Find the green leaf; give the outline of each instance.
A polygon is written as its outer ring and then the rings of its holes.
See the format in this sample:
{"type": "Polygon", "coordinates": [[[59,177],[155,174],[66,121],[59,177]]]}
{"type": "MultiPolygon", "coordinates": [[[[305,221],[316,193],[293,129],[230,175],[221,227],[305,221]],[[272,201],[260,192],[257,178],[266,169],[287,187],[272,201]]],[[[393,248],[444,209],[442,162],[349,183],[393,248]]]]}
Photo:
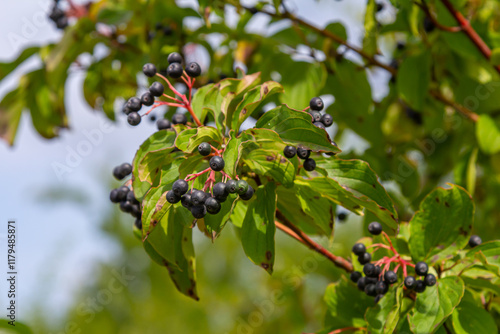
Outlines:
{"type": "Polygon", "coordinates": [[[207,126],[197,127],[198,128],[187,129],[179,133],[177,137],[175,142],[175,146],[184,152],[188,153],[192,153],[202,142],[207,142],[216,146],[220,146],[222,142],[222,136],[219,130],[215,128],[207,126]]]}
{"type": "Polygon", "coordinates": [[[0,80],[2,80],[13,71],[20,65],[29,58],[38,52],[39,52],[40,48],[41,47],[28,47],[21,52],[14,61],[7,63],[0,63],[0,80]]]}
{"type": "Polygon", "coordinates": [[[263,105],[266,98],[277,93],[283,93],[283,87],[277,82],[270,81],[262,84],[254,88],[246,93],[242,101],[238,105],[235,111],[233,116],[231,128],[237,132],[242,124],[247,118],[251,116],[253,112],[263,105]]]}
{"type": "Polygon", "coordinates": [[[496,47],[498,48],[493,49],[491,55],[490,59],[490,63],[494,66],[499,66],[500,64],[500,48],[496,47]]]}
{"type": "Polygon", "coordinates": [[[208,232],[212,234],[212,240],[215,240],[220,234],[223,229],[230,218],[233,210],[236,204],[238,198],[233,198],[233,195],[229,195],[228,199],[225,202],[221,203],[221,209],[219,213],[214,215],[208,213],[203,219],[204,223],[208,232]]]}
{"type": "Polygon", "coordinates": [[[0,103],[0,137],[4,139],[9,145],[13,145],[14,141],[20,121],[23,110],[25,107],[25,102],[23,98],[23,92],[20,87],[8,93],[0,103]]]}
{"type": "Polygon", "coordinates": [[[132,11],[117,7],[113,6],[113,7],[102,8],[97,15],[97,21],[109,25],[117,25],[124,24],[130,21],[133,15],[132,11]]]}
{"type": "Polygon", "coordinates": [[[482,262],[486,264],[489,269],[497,275],[500,276],[500,241],[491,241],[482,244],[473,248],[467,253],[467,257],[472,258],[479,257],[482,262]]]}
{"type": "Polygon", "coordinates": [[[456,334],[483,333],[496,333],[498,330],[495,322],[491,315],[480,304],[475,301],[470,293],[466,292],[463,299],[453,312],[452,319],[453,328],[456,334]]]}
{"type": "Polygon", "coordinates": [[[251,170],[260,175],[273,177],[272,178],[276,181],[282,184],[286,187],[292,187],[295,178],[296,168],[286,157],[274,150],[257,149],[251,149],[244,153],[242,159],[245,164],[249,166],[251,170]]]}
{"type": "Polygon", "coordinates": [[[410,312],[409,317],[410,328],[414,334],[428,334],[435,333],[438,329],[451,314],[462,298],[464,293],[464,282],[458,277],[449,276],[438,280],[436,286],[427,288],[423,293],[418,293],[415,306],[410,312]]]}
{"type": "Polygon", "coordinates": [[[365,317],[370,333],[377,334],[393,333],[400,319],[401,307],[401,301],[403,297],[403,287],[401,286],[390,288],[387,294],[385,294],[375,306],[369,308],[366,312],[365,317]]]}
{"type": "Polygon", "coordinates": [[[312,124],[310,114],[306,112],[292,109],[285,105],[283,105],[266,112],[258,121],[255,128],[264,128],[273,130],[278,133],[282,140],[287,143],[300,146],[318,152],[341,152],[336,146],[332,144],[331,140],[325,130],[319,128],[312,124]]]}
{"type": "Polygon", "coordinates": [[[476,135],[480,149],[486,154],[494,154],[500,152],[500,124],[488,115],[482,114],[479,119],[476,125],[476,135]]]}
{"type": "Polygon", "coordinates": [[[263,267],[270,275],[273,271],[275,252],[275,245],[274,238],[276,229],[275,224],[276,198],[276,186],[274,182],[270,182],[265,185],[257,188],[252,201],[249,205],[244,219],[242,225],[242,237],[241,239],[243,248],[248,258],[257,265],[263,267]]]}
{"type": "Polygon", "coordinates": [[[18,321],[16,318],[15,322],[14,326],[8,323],[12,320],[6,319],[0,319],[0,328],[2,333],[5,334],[15,333],[20,334],[32,334],[33,332],[30,327],[23,323],[18,321]]]}
{"type": "Polygon", "coordinates": [[[343,277],[339,282],[329,285],[325,293],[324,299],[327,305],[327,314],[328,316],[325,321],[325,325],[327,329],[332,330],[350,327],[365,327],[366,323],[364,317],[366,310],[373,305],[373,298],[358,290],[355,285],[350,283],[343,277]]]}
{"type": "Polygon", "coordinates": [[[419,54],[408,57],[403,61],[398,72],[397,85],[399,93],[403,100],[414,110],[421,111],[423,108],[430,82],[431,76],[431,70],[430,66],[431,62],[431,58],[430,53],[426,51],[419,54]]]}
{"type": "Polygon", "coordinates": [[[416,212],[410,223],[410,236],[409,245],[412,258],[416,261],[429,261],[433,264],[449,255],[454,254],[467,245],[470,235],[473,219],[474,207],[472,199],[465,189],[455,185],[450,185],[451,189],[438,188],[425,197],[421,204],[418,212],[416,212]]]}
{"type": "Polygon", "coordinates": [[[368,54],[372,56],[376,54],[378,50],[377,44],[378,30],[378,23],[376,19],[377,5],[376,0],[369,0],[366,9],[364,25],[365,30],[365,34],[363,40],[363,50],[368,54]]]}
{"type": "Polygon", "coordinates": [[[379,183],[378,178],[374,171],[370,168],[369,164],[360,160],[344,160],[333,158],[317,159],[317,166],[324,169],[329,177],[336,181],[343,189],[345,193],[349,193],[356,198],[356,202],[365,207],[374,214],[386,225],[392,229],[396,229],[398,216],[393,203],[383,186],[379,183]]]}
{"type": "Polygon", "coordinates": [[[282,79],[280,83],[283,85],[284,90],[284,94],[280,95],[280,101],[286,104],[292,108],[303,109],[307,107],[311,98],[315,96],[318,96],[326,81],[326,72],[322,64],[317,63],[295,62],[290,62],[288,63],[283,63],[279,69],[282,74],[282,79]],[[288,67],[283,68],[283,64],[288,67]]]}

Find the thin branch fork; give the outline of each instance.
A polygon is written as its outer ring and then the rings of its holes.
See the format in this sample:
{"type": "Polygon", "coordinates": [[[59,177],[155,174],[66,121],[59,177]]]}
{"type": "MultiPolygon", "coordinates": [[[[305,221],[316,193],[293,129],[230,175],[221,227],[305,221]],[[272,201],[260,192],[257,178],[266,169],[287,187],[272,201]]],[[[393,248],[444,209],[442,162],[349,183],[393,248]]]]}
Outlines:
{"type": "Polygon", "coordinates": [[[278,228],[303,244],[309,248],[315,251],[325,257],[329,260],[335,265],[343,269],[348,272],[354,271],[352,263],[342,257],[333,254],[323,247],[314,241],[297,227],[286,218],[278,209],[276,213],[277,222],[275,222],[277,228],[278,228]]]}
{"type": "Polygon", "coordinates": [[[414,1],[415,5],[416,5],[421,8],[434,25],[435,26],[439,29],[444,31],[451,32],[458,32],[462,31],[462,27],[449,27],[441,24],[435,17],[430,10],[425,0],[422,0],[422,3],[418,3],[417,1],[414,1]]]}

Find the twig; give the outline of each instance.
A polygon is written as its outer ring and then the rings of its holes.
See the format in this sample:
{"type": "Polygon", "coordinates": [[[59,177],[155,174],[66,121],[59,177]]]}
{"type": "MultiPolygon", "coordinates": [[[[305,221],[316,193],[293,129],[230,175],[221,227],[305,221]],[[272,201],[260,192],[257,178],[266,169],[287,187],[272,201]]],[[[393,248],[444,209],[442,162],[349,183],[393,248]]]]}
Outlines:
{"type": "Polygon", "coordinates": [[[417,1],[414,1],[414,4],[421,8],[434,25],[435,26],[439,29],[444,31],[451,32],[460,32],[462,29],[462,27],[449,27],[441,24],[434,16],[431,12],[425,0],[422,0],[422,3],[418,3],[417,1]]]}
{"type": "Polygon", "coordinates": [[[474,122],[477,122],[479,118],[479,115],[473,112],[467,108],[455,102],[448,99],[437,90],[430,90],[429,93],[435,98],[445,104],[452,107],[468,119],[474,122]]]}

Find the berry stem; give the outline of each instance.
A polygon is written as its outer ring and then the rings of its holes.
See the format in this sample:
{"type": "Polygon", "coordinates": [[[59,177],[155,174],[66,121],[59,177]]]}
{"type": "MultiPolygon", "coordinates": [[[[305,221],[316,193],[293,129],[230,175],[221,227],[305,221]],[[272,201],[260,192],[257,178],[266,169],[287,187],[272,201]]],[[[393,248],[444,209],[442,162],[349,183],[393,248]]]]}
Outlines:
{"type": "Polygon", "coordinates": [[[166,94],[163,94],[163,96],[176,102],[180,104],[183,104],[183,102],[176,98],[170,96],[166,94]]]}
{"type": "Polygon", "coordinates": [[[201,175],[210,171],[211,171],[211,168],[208,168],[198,173],[192,174],[190,174],[186,176],[185,181],[190,181],[194,180],[201,175]]]}
{"type": "Polygon", "coordinates": [[[204,191],[208,190],[206,189],[211,189],[213,185],[215,182],[215,171],[211,170],[209,177],[205,183],[203,190],[204,191]]]}

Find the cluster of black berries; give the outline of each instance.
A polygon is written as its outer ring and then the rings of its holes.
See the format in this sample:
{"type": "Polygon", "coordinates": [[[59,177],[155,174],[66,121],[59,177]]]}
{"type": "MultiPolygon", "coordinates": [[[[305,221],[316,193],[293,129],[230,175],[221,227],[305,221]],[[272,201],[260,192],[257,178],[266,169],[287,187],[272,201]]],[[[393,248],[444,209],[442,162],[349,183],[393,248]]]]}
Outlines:
{"type": "MultiPolygon", "coordinates": [[[[363,265],[363,273],[356,271],[351,272],[350,279],[356,284],[360,290],[365,292],[367,295],[375,297],[376,304],[389,289],[390,285],[394,284],[399,280],[396,272],[389,270],[382,275],[382,270],[380,266],[371,263],[372,258],[370,253],[366,252],[366,248],[364,244],[358,243],[352,247],[352,252],[358,256],[359,263],[363,265]]],[[[428,274],[428,265],[424,262],[418,262],[415,266],[415,274],[424,278],[418,281],[414,276],[406,276],[404,280],[404,284],[406,288],[414,291],[420,293],[425,291],[426,287],[436,285],[436,277],[432,274],[428,274]]],[[[374,235],[378,235],[382,233],[382,225],[377,222],[371,222],[368,227],[369,232],[374,235]]]]}
{"type": "Polygon", "coordinates": [[[472,235],[469,240],[469,243],[468,243],[471,248],[473,248],[480,245],[482,243],[482,239],[478,236],[476,235],[472,235]]]}
{"type": "MultiPolygon", "coordinates": [[[[244,180],[230,180],[225,183],[221,182],[217,183],[213,186],[212,193],[196,189],[189,189],[189,183],[185,180],[179,179],[173,183],[171,190],[167,192],[166,197],[168,202],[174,204],[180,202],[186,208],[190,210],[194,218],[199,219],[203,218],[207,213],[216,215],[221,209],[221,203],[225,202],[230,194],[238,194],[242,200],[248,200],[252,198],[254,194],[254,189],[244,180]]],[[[225,163],[222,157],[216,155],[210,158],[209,164],[210,168],[213,172],[219,172],[224,169],[225,163]]],[[[203,156],[209,156],[212,152],[212,148],[209,143],[203,142],[198,147],[198,152],[203,156]]]]}
{"type": "Polygon", "coordinates": [[[333,118],[330,114],[324,113],[326,114],[321,114],[321,112],[324,108],[324,103],[320,97],[315,97],[310,100],[310,109],[309,113],[312,117],[312,121],[314,125],[320,128],[324,129],[331,126],[333,123],[333,118]]]}
{"type": "Polygon", "coordinates": [[[55,0],[50,14],[49,15],[49,19],[55,23],[57,28],[62,30],[66,28],[68,25],[68,18],[66,15],[65,11],[62,10],[59,6],[59,0],[55,0]]]}
{"type": "Polygon", "coordinates": [[[296,154],[300,159],[304,160],[303,165],[304,169],[307,171],[313,171],[316,167],[316,163],[314,159],[310,158],[311,151],[303,148],[301,147],[296,148],[293,146],[286,146],[284,149],[284,153],[285,157],[289,158],[293,158],[296,154]]]}
{"type": "Polygon", "coordinates": [[[163,25],[162,23],[157,23],[155,26],[155,30],[152,30],[148,32],[147,38],[148,42],[154,39],[158,34],[162,34],[165,36],[171,36],[173,32],[172,28],[171,27],[167,25],[163,25]]]}
{"type": "MultiPolygon", "coordinates": [[[[142,211],[140,202],[136,198],[133,192],[128,188],[130,187],[124,185],[118,188],[114,189],[110,192],[110,198],[111,202],[115,203],[119,203],[120,208],[123,212],[130,213],[135,219],[136,217],[135,225],[138,229],[142,229],[142,223],[141,219],[142,211]]],[[[113,174],[118,181],[123,179],[132,173],[132,166],[128,163],[124,163],[113,169],[113,174]]]]}

